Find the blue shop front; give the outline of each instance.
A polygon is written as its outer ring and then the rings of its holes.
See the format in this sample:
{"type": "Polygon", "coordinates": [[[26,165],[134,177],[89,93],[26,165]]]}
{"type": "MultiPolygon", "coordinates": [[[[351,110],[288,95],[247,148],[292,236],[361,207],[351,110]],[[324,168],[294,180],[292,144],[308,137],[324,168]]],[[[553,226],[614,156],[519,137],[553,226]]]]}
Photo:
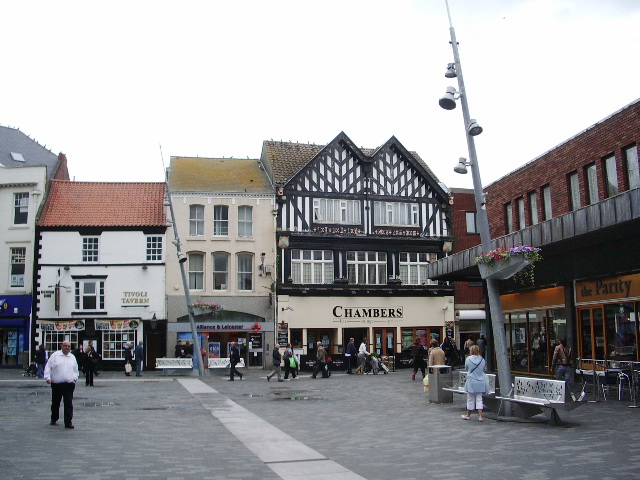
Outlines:
{"type": "Polygon", "coordinates": [[[26,368],[29,362],[29,330],[32,300],[32,295],[5,295],[0,297],[0,368],[26,368]]]}

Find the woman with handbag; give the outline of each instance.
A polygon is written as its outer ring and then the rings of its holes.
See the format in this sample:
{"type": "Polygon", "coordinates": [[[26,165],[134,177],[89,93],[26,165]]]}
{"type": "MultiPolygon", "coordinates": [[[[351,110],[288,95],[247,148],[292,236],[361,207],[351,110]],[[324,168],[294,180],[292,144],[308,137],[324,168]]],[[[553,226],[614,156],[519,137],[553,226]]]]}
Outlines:
{"type": "Polygon", "coordinates": [[[486,383],[487,379],[485,374],[486,362],[480,354],[478,346],[474,344],[469,347],[469,355],[465,362],[465,369],[467,373],[467,379],[465,383],[464,389],[467,394],[467,415],[462,415],[462,419],[469,420],[474,409],[478,409],[478,421],[483,422],[483,394],[487,392],[486,383]]]}
{"type": "Polygon", "coordinates": [[[131,349],[131,345],[127,342],[124,346],[125,371],[125,375],[130,376],[132,369],[133,369],[132,364],[133,357],[131,349]]]}
{"type": "Polygon", "coordinates": [[[285,366],[285,370],[284,379],[287,380],[290,372],[292,376],[292,379],[296,379],[297,375],[296,376],[297,361],[292,348],[291,344],[289,343],[286,348],[282,358],[285,366]]]}

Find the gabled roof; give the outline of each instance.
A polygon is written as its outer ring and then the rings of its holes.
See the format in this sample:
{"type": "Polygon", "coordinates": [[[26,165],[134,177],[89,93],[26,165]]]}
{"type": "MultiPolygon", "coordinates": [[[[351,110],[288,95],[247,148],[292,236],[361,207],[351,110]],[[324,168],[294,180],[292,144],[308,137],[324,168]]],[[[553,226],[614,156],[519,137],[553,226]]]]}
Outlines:
{"type": "Polygon", "coordinates": [[[37,224],[41,227],[78,227],[89,226],[122,227],[164,226],[166,222],[164,203],[165,191],[165,183],[117,183],[95,182],[75,182],[52,179],[50,192],[37,224]]]}
{"type": "Polygon", "coordinates": [[[171,157],[171,161],[169,177],[169,187],[172,193],[179,192],[209,192],[242,194],[246,193],[253,194],[273,194],[273,187],[260,161],[255,159],[204,158],[196,157],[171,157]]]}
{"type": "Polygon", "coordinates": [[[338,136],[326,145],[307,144],[277,141],[263,141],[263,158],[268,165],[275,185],[282,186],[287,183],[327,146],[338,140],[344,140],[358,157],[360,153],[370,161],[383,148],[393,143],[405,154],[409,154],[416,162],[418,167],[435,181],[435,185],[439,184],[438,178],[417,153],[406,150],[402,144],[393,136],[381,146],[373,149],[356,147],[343,131],[338,136]]]}
{"type": "Polygon", "coordinates": [[[58,156],[35,141],[19,130],[14,128],[0,126],[0,165],[9,168],[15,168],[39,166],[45,166],[47,170],[47,179],[53,178],[58,167],[59,160],[58,156]],[[24,161],[15,159],[21,157],[24,161]]]}

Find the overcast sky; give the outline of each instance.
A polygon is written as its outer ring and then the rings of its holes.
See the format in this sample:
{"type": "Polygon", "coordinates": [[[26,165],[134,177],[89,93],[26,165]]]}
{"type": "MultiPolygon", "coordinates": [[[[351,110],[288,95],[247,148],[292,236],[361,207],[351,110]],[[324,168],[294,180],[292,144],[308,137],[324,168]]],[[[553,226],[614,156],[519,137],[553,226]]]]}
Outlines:
{"type": "MultiPolygon", "coordinates": [[[[66,153],[71,177],[83,181],[163,181],[160,145],[167,165],[171,156],[259,158],[263,140],[285,140],[326,144],[343,130],[359,147],[375,148],[394,135],[408,150],[417,151],[446,186],[472,188],[471,176],[452,172],[459,156],[468,157],[461,108],[445,112],[437,105],[447,86],[457,86],[456,79],[445,79],[446,64],[453,61],[445,0],[201,1],[0,1],[3,74],[0,83],[0,125],[16,127],[56,153],[66,153]]],[[[640,0],[449,0],[471,112],[485,130],[475,141],[483,183],[487,185],[640,97],[640,0]]]]}

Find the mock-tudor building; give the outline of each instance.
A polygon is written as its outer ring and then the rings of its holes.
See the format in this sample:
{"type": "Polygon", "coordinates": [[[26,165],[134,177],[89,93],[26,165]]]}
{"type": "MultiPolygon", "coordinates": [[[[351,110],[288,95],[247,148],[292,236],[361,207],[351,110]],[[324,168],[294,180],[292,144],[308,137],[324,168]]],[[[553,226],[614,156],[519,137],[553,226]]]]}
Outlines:
{"type": "MultiPolygon", "coordinates": [[[[559,339],[565,337],[579,358],[618,361],[638,361],[640,297],[640,172],[637,147],[640,142],[640,99],[628,105],[502,178],[484,188],[494,248],[527,245],[541,247],[543,259],[536,265],[534,285],[521,285],[511,280],[501,282],[500,286],[512,371],[551,376],[551,355],[559,339]]],[[[478,281],[480,277],[473,260],[482,251],[479,246],[450,256],[430,266],[430,277],[442,280],[478,281]]]]}
{"type": "Polygon", "coordinates": [[[366,337],[370,352],[401,358],[417,335],[425,345],[432,338],[442,340],[446,327],[453,324],[453,287],[430,280],[426,273],[427,265],[441,257],[450,245],[449,197],[433,173],[417,153],[408,151],[394,136],[376,149],[360,149],[343,132],[325,145],[267,141],[263,143],[262,160],[276,189],[277,213],[277,288],[278,342],[283,344],[289,343],[306,359],[314,360],[317,342],[322,342],[336,363],[341,363],[349,338],[354,337],[358,345],[366,337]]]}
{"type": "Polygon", "coordinates": [[[58,350],[62,341],[69,340],[74,346],[87,344],[91,340],[101,355],[104,368],[121,368],[124,363],[124,345],[145,341],[145,363],[155,367],[155,358],[166,356],[165,272],[166,250],[166,220],[164,208],[165,183],[125,183],[75,182],[52,180],[49,198],[44,205],[38,223],[38,274],[35,339],[37,343],[45,343],[50,351],[58,350]]]}
{"type": "Polygon", "coordinates": [[[36,218],[40,207],[47,194],[47,182],[55,178],[68,180],[66,157],[62,154],[56,155],[17,129],[0,126],[0,226],[0,312],[0,367],[26,367],[31,357],[30,348],[31,329],[30,324],[33,299],[33,273],[36,218]]]}

